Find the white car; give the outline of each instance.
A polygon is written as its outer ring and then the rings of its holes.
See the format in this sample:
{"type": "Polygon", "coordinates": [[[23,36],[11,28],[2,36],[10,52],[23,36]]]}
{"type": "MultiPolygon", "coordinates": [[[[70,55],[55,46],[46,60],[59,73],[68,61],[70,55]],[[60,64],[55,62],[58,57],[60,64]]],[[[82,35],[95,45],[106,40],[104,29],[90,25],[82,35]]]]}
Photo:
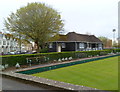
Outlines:
{"type": "Polygon", "coordinates": [[[8,52],[11,54],[15,54],[15,52],[8,52]]]}

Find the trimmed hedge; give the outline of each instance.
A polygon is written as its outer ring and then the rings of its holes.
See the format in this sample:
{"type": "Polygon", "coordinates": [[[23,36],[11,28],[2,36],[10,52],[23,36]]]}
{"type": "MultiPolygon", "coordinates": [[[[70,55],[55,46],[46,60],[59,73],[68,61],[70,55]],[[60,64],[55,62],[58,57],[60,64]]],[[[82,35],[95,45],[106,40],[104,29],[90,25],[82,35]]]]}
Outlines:
{"type": "Polygon", "coordinates": [[[9,64],[9,66],[16,66],[14,65],[18,62],[20,65],[24,65],[29,64],[30,60],[33,61],[30,63],[35,64],[46,63],[55,62],[59,62],[58,59],[60,59],[72,57],[72,59],[76,59],[81,58],[90,57],[99,55],[99,56],[103,55],[107,55],[107,54],[112,52],[117,53],[115,52],[120,52],[120,49],[113,49],[115,50],[109,49],[111,50],[105,50],[89,51],[81,51],[65,52],[58,52],[46,53],[30,54],[26,54],[14,55],[10,55],[0,56],[0,59],[2,56],[2,65],[9,64]],[[27,60],[26,58],[31,58],[27,60]]]}

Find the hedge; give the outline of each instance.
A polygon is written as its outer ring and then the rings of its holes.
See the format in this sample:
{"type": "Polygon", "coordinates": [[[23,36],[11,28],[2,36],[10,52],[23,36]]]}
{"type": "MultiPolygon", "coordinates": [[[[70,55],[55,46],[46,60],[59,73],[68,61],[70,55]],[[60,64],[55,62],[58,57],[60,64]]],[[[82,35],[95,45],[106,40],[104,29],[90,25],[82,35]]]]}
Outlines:
{"type": "Polygon", "coordinates": [[[30,59],[31,61],[31,63],[34,64],[46,63],[55,62],[59,62],[61,59],[61,63],[63,58],[64,59],[67,58],[72,57],[72,59],[75,59],[89,57],[96,56],[100,55],[99,56],[103,55],[107,55],[107,54],[112,52],[117,53],[115,52],[120,52],[120,49],[113,49],[115,50],[109,49],[111,50],[104,50],[88,51],[80,51],[64,52],[58,52],[46,53],[30,54],[24,54],[14,55],[10,55],[0,56],[1,59],[2,57],[2,65],[8,64],[10,66],[15,66],[17,62],[21,65],[25,65],[30,63],[30,59]],[[28,57],[28,61],[27,59],[28,57]]]}

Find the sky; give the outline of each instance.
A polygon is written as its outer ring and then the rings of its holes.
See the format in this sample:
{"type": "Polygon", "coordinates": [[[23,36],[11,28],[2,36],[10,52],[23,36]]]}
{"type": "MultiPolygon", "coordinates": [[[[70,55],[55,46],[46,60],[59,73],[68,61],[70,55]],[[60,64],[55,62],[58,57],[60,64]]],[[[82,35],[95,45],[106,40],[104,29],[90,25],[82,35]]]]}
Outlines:
{"type": "MultiPolygon", "coordinates": [[[[118,35],[118,4],[119,0],[1,0],[0,3],[0,31],[3,31],[4,27],[4,19],[5,19],[13,12],[15,13],[17,9],[18,9],[27,5],[27,3],[35,2],[39,2],[44,3],[51,6],[51,7],[59,12],[61,16],[64,21],[65,26],[64,27],[65,33],[71,32],[75,32],[80,34],[84,34],[89,33],[98,37],[98,36],[102,36],[106,37],[110,39],[113,39],[113,29],[116,29],[115,35],[116,39],[118,35]]],[[[7,31],[5,30],[4,30],[5,33],[7,31]]]]}

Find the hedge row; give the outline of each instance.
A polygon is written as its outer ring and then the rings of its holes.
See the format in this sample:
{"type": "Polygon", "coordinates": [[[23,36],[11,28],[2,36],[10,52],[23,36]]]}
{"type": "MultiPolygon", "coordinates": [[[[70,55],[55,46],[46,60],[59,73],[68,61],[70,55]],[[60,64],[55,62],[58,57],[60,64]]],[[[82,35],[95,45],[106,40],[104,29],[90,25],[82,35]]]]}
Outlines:
{"type": "Polygon", "coordinates": [[[71,56],[71,59],[75,59],[89,57],[96,56],[100,55],[99,56],[103,55],[107,55],[107,54],[112,52],[117,53],[115,52],[120,52],[120,49],[112,49],[108,50],[101,50],[97,51],[99,50],[95,51],[81,51],[65,52],[60,52],[46,53],[30,54],[13,55],[10,55],[0,56],[0,59],[2,56],[2,65],[8,64],[10,66],[15,66],[15,65],[17,62],[21,65],[25,65],[30,63],[31,62],[32,64],[45,63],[55,62],[64,61],[63,59],[66,59],[64,58],[69,59],[71,56]]]}

